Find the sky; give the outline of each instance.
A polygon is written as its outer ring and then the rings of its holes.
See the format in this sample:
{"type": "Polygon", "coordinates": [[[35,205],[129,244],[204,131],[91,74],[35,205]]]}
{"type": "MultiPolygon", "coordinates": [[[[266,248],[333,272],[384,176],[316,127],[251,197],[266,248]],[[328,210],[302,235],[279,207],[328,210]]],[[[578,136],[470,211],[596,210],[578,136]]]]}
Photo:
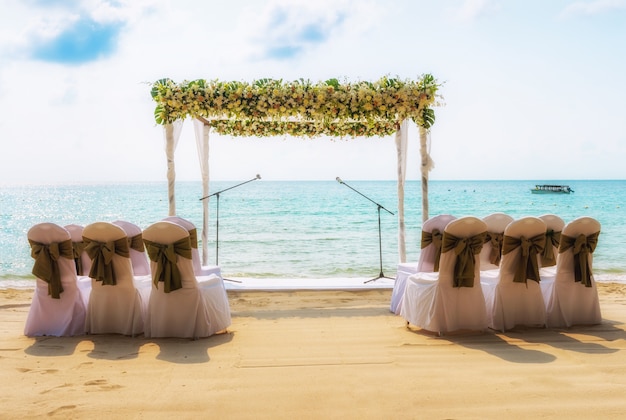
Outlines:
{"type": "MultiPolygon", "coordinates": [[[[321,81],[333,78],[348,82],[373,81],[385,76],[415,79],[428,72],[441,83],[442,105],[435,108],[436,122],[431,131],[430,153],[435,166],[429,175],[431,180],[519,180],[626,179],[626,0],[228,0],[4,0],[0,22],[0,184],[166,181],[163,128],[154,121],[155,104],[150,97],[151,82],[167,77],[179,82],[193,79],[251,81],[263,78],[321,81]]],[[[275,137],[271,138],[235,138],[210,134],[210,180],[244,181],[259,174],[266,180],[392,180],[396,178],[396,151],[393,137],[348,139],[275,137]]],[[[192,122],[187,119],[176,153],[177,181],[201,180],[192,122]]],[[[414,125],[409,132],[408,179],[420,179],[419,139],[414,125]]]]}

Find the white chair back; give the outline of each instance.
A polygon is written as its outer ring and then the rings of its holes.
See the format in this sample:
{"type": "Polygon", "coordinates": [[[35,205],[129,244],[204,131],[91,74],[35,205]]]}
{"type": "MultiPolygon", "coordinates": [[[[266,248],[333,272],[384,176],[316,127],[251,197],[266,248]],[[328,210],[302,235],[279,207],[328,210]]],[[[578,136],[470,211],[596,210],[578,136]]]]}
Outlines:
{"type": "MultiPolygon", "coordinates": [[[[73,243],[81,244],[80,247],[84,243],[82,235],[84,227],[82,225],[74,224],[70,224],[63,227],[71,234],[71,239],[73,243]]],[[[91,265],[91,260],[87,254],[84,249],[80,256],[80,273],[77,268],[77,276],[88,276],[91,265]]]]}
{"type": "MultiPolygon", "coordinates": [[[[546,322],[546,313],[540,282],[527,278],[519,282],[514,281],[518,267],[523,264],[532,265],[533,261],[522,258],[521,245],[507,252],[506,248],[507,237],[518,239],[529,239],[541,236],[545,242],[546,224],[540,219],[536,217],[524,217],[509,223],[504,232],[504,248],[499,270],[495,283],[486,278],[481,279],[486,302],[489,326],[496,330],[503,331],[511,329],[518,325],[531,326],[544,326],[546,322]]],[[[534,259],[538,270],[540,254],[530,256],[534,259]]],[[[527,276],[531,276],[531,270],[527,268],[527,276]]],[[[483,276],[487,276],[489,271],[483,272],[483,276]]]]}
{"type": "Polygon", "coordinates": [[[77,284],[76,266],[71,249],[71,235],[66,229],[53,223],[40,223],[30,228],[27,234],[29,241],[46,246],[52,244],[66,243],[66,256],[61,256],[52,263],[57,265],[62,289],[58,298],[52,297],[48,282],[40,278],[36,278],[36,287],[27,318],[24,330],[24,334],[28,336],[69,336],[85,334],[85,316],[86,310],[84,300],[77,284]]]}
{"type": "MultiPolygon", "coordinates": [[[[433,243],[421,248],[417,269],[418,272],[430,272],[434,271],[435,261],[437,257],[437,253],[440,253],[440,249],[435,247],[433,243]]],[[[432,234],[434,231],[438,231],[440,235],[442,235],[446,227],[451,221],[456,220],[456,217],[448,214],[441,214],[430,218],[423,223],[422,232],[426,232],[428,234],[432,234]]]]}
{"type": "Polygon", "coordinates": [[[125,232],[128,238],[129,244],[129,252],[134,275],[139,276],[150,275],[150,266],[146,252],[142,240],[142,230],[139,226],[127,221],[117,220],[112,223],[122,228],[125,232]],[[132,243],[140,244],[141,250],[133,248],[132,243]]]}
{"type": "Polygon", "coordinates": [[[549,288],[544,288],[544,296],[546,300],[547,322],[548,327],[569,327],[575,325],[592,325],[601,323],[602,318],[596,284],[592,274],[593,256],[601,228],[599,221],[587,216],[575,219],[564,226],[561,238],[561,247],[556,267],[556,275],[549,288]],[[583,235],[586,247],[583,253],[575,254],[574,247],[567,246],[566,241],[574,241],[583,235]],[[577,279],[576,265],[585,263],[577,260],[585,256],[587,257],[586,266],[587,277],[580,266],[577,279]]]}
{"type": "Polygon", "coordinates": [[[540,259],[541,267],[547,267],[556,265],[561,234],[565,224],[562,218],[553,214],[545,214],[538,217],[546,223],[546,244],[544,254],[546,256],[552,256],[551,262],[547,257],[540,259]],[[551,249],[547,248],[551,246],[551,249]]]}
{"type": "Polygon", "coordinates": [[[501,241],[504,231],[509,224],[514,220],[512,216],[500,212],[496,212],[482,218],[482,220],[487,224],[487,238],[480,255],[480,260],[481,270],[489,270],[499,268],[499,260],[501,257],[501,241]],[[494,243],[498,244],[500,246],[500,250],[494,251],[500,256],[493,255],[494,243]]]}
{"type": "MultiPolygon", "coordinates": [[[[132,266],[130,258],[114,253],[110,263],[115,276],[116,285],[106,285],[92,277],[92,287],[87,311],[86,324],[87,331],[92,334],[109,333],[116,333],[126,335],[134,335],[144,332],[144,316],[147,309],[147,304],[142,297],[140,292],[135,285],[132,266]]],[[[113,242],[123,239],[127,241],[126,232],[121,227],[109,222],[95,222],[84,227],[83,238],[102,243],[113,242]]],[[[92,259],[92,270],[94,263],[92,259]]]]}

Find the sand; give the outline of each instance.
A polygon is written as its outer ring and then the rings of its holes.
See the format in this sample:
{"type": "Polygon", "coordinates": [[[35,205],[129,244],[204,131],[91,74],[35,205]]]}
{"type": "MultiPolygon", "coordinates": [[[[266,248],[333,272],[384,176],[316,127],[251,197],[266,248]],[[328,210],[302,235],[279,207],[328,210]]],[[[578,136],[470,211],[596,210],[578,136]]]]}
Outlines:
{"type": "Polygon", "coordinates": [[[233,322],[227,333],[199,340],[131,338],[117,335],[29,338],[21,335],[33,291],[0,290],[0,418],[64,418],[182,419],[201,418],[230,419],[353,419],[422,418],[430,419],[541,418],[626,418],[626,284],[599,284],[604,322],[600,325],[567,329],[519,329],[503,334],[494,332],[455,334],[439,337],[415,328],[407,329],[403,319],[389,312],[391,289],[267,291],[229,290],[233,322]]]}

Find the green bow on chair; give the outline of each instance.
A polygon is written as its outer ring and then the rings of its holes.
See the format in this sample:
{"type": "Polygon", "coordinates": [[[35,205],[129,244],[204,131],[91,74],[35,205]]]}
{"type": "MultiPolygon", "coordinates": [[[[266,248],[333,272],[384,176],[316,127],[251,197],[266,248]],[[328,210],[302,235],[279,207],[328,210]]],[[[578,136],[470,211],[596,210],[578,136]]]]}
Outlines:
{"type": "Polygon", "coordinates": [[[82,237],[86,243],[85,250],[93,262],[89,274],[89,276],[97,281],[101,281],[103,285],[117,285],[116,278],[112,263],[113,255],[116,254],[129,259],[129,254],[128,239],[124,237],[115,241],[103,242],[96,241],[86,237],[82,237]]]}
{"type": "Polygon", "coordinates": [[[190,243],[192,248],[198,248],[197,229],[195,228],[188,231],[190,243]]]}
{"type": "Polygon", "coordinates": [[[460,238],[444,231],[442,249],[442,253],[454,250],[456,258],[454,269],[454,276],[453,287],[473,287],[475,274],[475,256],[479,254],[485,241],[486,232],[467,238],[460,238]]]}
{"type": "Polygon", "coordinates": [[[71,240],[67,240],[62,242],[46,244],[40,243],[29,239],[31,250],[31,255],[35,260],[32,272],[36,277],[41,279],[48,283],[48,295],[55,299],[60,299],[60,295],[63,291],[61,280],[60,271],[58,264],[58,259],[62,257],[69,259],[73,259],[73,253],[71,240]]]}
{"type": "Polygon", "coordinates": [[[528,239],[523,236],[516,238],[504,235],[503,240],[503,255],[507,254],[518,247],[521,248],[520,257],[516,270],[513,281],[520,283],[527,283],[527,278],[539,282],[540,280],[537,255],[543,252],[545,246],[546,238],[545,234],[540,234],[528,239]]]}
{"type": "Polygon", "coordinates": [[[130,249],[133,249],[139,252],[144,252],[145,250],[144,244],[143,242],[142,233],[140,233],[136,235],[128,238],[128,244],[130,249]]]}
{"type": "Polygon", "coordinates": [[[438,229],[434,229],[430,232],[422,231],[421,245],[421,249],[425,249],[428,245],[433,244],[435,257],[433,271],[438,273],[439,267],[442,244],[442,234],[438,229]]]}
{"type": "Polygon", "coordinates": [[[192,257],[191,244],[189,238],[185,237],[171,244],[160,244],[144,239],[148,255],[151,260],[157,263],[157,267],[153,275],[153,283],[158,289],[158,283],[163,281],[164,291],[166,293],[182,288],[182,280],[180,272],[177,266],[177,254],[190,260],[192,257]]]}
{"type": "Polygon", "coordinates": [[[83,275],[82,259],[81,257],[83,252],[85,248],[85,242],[83,241],[78,241],[76,242],[72,242],[73,254],[73,258],[75,262],[76,270],[77,274],[79,275],[83,275]]]}
{"type": "Polygon", "coordinates": [[[600,232],[597,232],[588,236],[581,234],[574,238],[566,235],[562,235],[561,245],[560,243],[559,254],[573,247],[574,261],[574,266],[575,282],[580,282],[587,287],[592,287],[592,275],[591,268],[589,265],[589,254],[593,253],[597,245],[598,237],[600,232]]]}
{"type": "Polygon", "coordinates": [[[501,258],[502,253],[502,249],[503,233],[487,232],[485,238],[485,243],[489,242],[491,245],[491,249],[490,253],[489,258],[490,263],[499,266],[501,258]]]}
{"type": "Polygon", "coordinates": [[[556,257],[554,253],[555,246],[558,249],[560,245],[561,236],[561,232],[556,232],[549,228],[546,232],[546,243],[544,249],[542,253],[542,267],[554,266],[556,263],[556,257]]]}

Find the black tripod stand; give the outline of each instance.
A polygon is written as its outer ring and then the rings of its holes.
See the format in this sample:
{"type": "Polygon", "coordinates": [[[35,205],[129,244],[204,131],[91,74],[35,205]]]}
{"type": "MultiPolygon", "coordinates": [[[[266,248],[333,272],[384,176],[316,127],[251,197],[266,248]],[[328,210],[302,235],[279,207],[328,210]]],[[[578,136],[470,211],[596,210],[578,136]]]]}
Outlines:
{"type": "Polygon", "coordinates": [[[349,185],[342,181],[340,177],[335,178],[339,183],[344,185],[373,203],[377,206],[378,218],[378,225],[379,247],[379,254],[380,268],[380,272],[378,276],[372,279],[366,281],[363,283],[368,283],[377,280],[381,278],[386,278],[393,279],[393,278],[385,276],[383,272],[382,259],[382,251],[381,228],[381,223],[380,210],[382,209],[394,216],[394,213],[385,208],[380,204],[374,201],[349,185]]]}
{"type": "Polygon", "coordinates": [[[200,201],[208,198],[214,196],[216,197],[216,247],[216,260],[215,265],[220,265],[218,264],[219,242],[219,202],[220,194],[224,192],[240,186],[256,180],[262,178],[258,173],[255,177],[247,181],[241,183],[222,190],[201,198],[200,197],[200,201]]]}

